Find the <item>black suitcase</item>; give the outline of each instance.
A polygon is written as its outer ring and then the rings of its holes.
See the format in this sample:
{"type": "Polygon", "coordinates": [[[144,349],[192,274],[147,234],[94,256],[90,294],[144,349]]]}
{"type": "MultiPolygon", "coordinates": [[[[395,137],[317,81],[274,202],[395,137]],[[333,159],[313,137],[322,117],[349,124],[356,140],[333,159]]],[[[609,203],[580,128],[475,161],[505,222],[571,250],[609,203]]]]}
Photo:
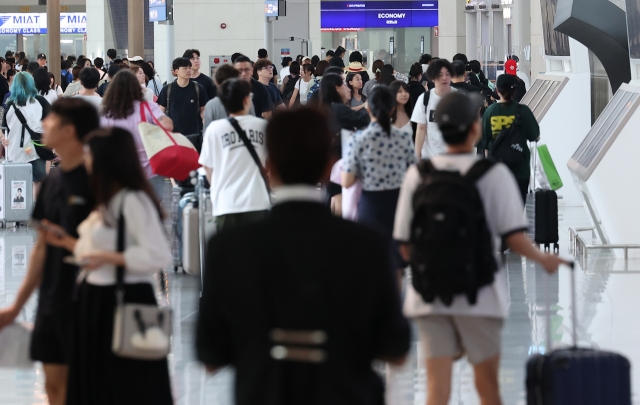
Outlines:
{"type": "MultiPolygon", "coordinates": [[[[629,360],[623,356],[615,353],[577,347],[575,281],[575,277],[572,269],[571,282],[572,328],[573,346],[566,349],[554,350],[546,354],[540,354],[532,356],[527,363],[526,372],[527,405],[631,405],[631,366],[629,360]]],[[[549,306],[547,301],[546,311],[547,329],[550,327],[549,306]]],[[[550,331],[547,331],[547,348],[551,348],[550,331]]]]}
{"type": "Polygon", "coordinates": [[[534,196],[535,205],[534,240],[538,245],[544,246],[544,251],[550,251],[550,244],[554,244],[554,253],[559,253],[559,236],[558,213],[558,201],[557,192],[550,190],[536,190],[534,196]]]}

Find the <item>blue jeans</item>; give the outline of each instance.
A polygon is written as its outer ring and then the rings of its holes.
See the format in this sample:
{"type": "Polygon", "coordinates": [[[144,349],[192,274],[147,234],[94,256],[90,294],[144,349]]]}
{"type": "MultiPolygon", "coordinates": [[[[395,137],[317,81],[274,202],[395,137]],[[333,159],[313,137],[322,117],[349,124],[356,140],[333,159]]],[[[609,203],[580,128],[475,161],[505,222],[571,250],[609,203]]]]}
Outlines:
{"type": "Polygon", "coordinates": [[[156,196],[161,203],[162,203],[164,195],[164,192],[166,188],[166,178],[162,176],[155,176],[151,178],[150,177],[149,181],[156,196]]]}

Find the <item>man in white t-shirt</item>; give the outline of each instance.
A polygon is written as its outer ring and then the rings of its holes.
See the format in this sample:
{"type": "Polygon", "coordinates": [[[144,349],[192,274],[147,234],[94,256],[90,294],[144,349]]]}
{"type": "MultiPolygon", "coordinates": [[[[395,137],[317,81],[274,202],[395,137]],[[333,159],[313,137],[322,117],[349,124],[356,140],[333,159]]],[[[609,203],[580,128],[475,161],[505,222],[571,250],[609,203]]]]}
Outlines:
{"type": "Polygon", "coordinates": [[[96,91],[100,80],[100,75],[99,71],[91,67],[86,67],[81,70],[79,77],[82,87],[78,94],[73,97],[81,98],[93,105],[100,112],[101,108],[102,98],[96,91]]]}
{"type": "MultiPolygon", "coordinates": [[[[466,294],[454,296],[451,305],[447,306],[438,298],[427,304],[412,285],[408,287],[404,307],[405,316],[415,318],[420,334],[420,339],[427,362],[428,390],[428,404],[445,405],[449,402],[453,361],[465,354],[474,368],[476,385],[482,404],[501,405],[498,376],[501,346],[501,333],[504,320],[508,313],[508,289],[505,269],[498,269],[492,283],[479,288],[475,305],[469,304],[466,294]]],[[[501,163],[495,163],[476,183],[483,205],[488,229],[492,235],[493,251],[497,252],[500,239],[504,239],[512,251],[540,264],[550,273],[556,271],[559,265],[566,262],[556,256],[544,253],[534,247],[533,243],[526,234],[527,224],[523,215],[521,199],[515,179],[507,167],[501,163]]],[[[440,102],[435,112],[434,118],[443,134],[443,138],[447,144],[447,152],[430,160],[436,170],[467,172],[479,159],[474,148],[482,134],[479,112],[483,100],[457,92],[445,96],[440,102]]],[[[407,171],[400,193],[395,217],[394,238],[401,243],[401,252],[405,261],[411,258],[411,226],[413,219],[413,196],[422,181],[418,168],[414,165],[407,171]]],[[[496,263],[500,263],[496,253],[496,263]]]]}
{"type": "Polygon", "coordinates": [[[213,214],[218,232],[240,225],[256,221],[265,217],[270,207],[270,197],[260,169],[229,119],[235,119],[246,135],[258,156],[263,168],[265,164],[267,155],[265,144],[265,136],[267,121],[249,114],[252,105],[251,94],[251,85],[246,81],[239,79],[228,79],[218,88],[218,95],[230,118],[212,121],[206,130],[199,162],[204,168],[211,186],[211,196],[213,207],[213,214]]]}
{"type": "Polygon", "coordinates": [[[453,67],[446,59],[437,59],[429,64],[426,74],[429,79],[435,84],[435,88],[419,96],[412,114],[411,121],[416,123],[417,127],[415,143],[415,150],[418,158],[427,159],[446,152],[447,148],[435,120],[434,116],[436,108],[442,97],[457,89],[451,87],[451,81],[453,73],[453,67]],[[425,109],[424,101],[424,97],[429,97],[428,104],[425,109]]]}

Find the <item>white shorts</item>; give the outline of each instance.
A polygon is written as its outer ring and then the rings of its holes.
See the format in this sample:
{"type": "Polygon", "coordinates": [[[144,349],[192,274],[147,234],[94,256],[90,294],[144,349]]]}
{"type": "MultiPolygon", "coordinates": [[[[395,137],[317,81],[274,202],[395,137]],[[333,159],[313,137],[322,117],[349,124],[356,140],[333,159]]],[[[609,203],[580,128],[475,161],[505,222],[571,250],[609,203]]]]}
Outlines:
{"type": "Polygon", "coordinates": [[[458,358],[466,354],[471,364],[478,364],[500,354],[501,346],[501,334],[504,320],[499,318],[468,316],[427,315],[416,319],[420,334],[420,341],[425,351],[425,358],[449,357],[458,358]]]}

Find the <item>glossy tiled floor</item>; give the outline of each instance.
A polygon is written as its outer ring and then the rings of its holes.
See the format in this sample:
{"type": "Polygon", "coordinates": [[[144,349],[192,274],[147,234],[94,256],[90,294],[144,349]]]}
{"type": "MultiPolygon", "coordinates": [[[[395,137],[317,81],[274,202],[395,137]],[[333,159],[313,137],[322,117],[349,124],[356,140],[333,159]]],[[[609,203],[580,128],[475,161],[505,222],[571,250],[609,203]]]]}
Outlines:
{"type": "MultiPolygon", "coordinates": [[[[513,255],[507,255],[510,295],[510,318],[505,322],[502,365],[500,376],[504,404],[524,404],[524,366],[529,354],[545,349],[546,328],[543,313],[546,290],[552,303],[552,336],[554,345],[570,344],[570,272],[565,268],[557,275],[548,277],[532,264],[513,255]]],[[[607,253],[590,258],[585,270],[578,266],[576,270],[578,305],[578,333],[581,344],[619,351],[630,358],[633,365],[640,364],[640,328],[635,325],[637,309],[640,304],[640,261],[631,260],[625,272],[624,263],[607,253]]],[[[205,375],[200,365],[194,361],[193,339],[199,289],[199,279],[169,271],[167,292],[162,299],[167,300],[175,310],[174,342],[170,365],[176,403],[182,405],[216,405],[233,404],[233,370],[226,369],[214,376],[205,375]]],[[[12,302],[26,271],[19,255],[33,243],[29,230],[0,230],[0,306],[12,302]]],[[[388,378],[388,403],[395,405],[423,405],[425,401],[425,373],[418,344],[414,342],[410,361],[403,369],[385,370],[384,366],[378,367],[388,378]]],[[[0,370],[0,405],[38,405],[47,403],[43,390],[42,372],[37,367],[27,370],[0,370]]],[[[451,405],[474,405],[479,403],[473,387],[473,373],[468,363],[462,359],[455,366],[451,405]]],[[[568,257],[568,228],[589,225],[583,208],[562,208],[561,213],[561,254],[568,257]]],[[[33,320],[35,303],[32,299],[22,315],[27,320],[33,320]]],[[[633,390],[640,391],[640,372],[633,375],[633,390]]],[[[635,397],[635,405],[640,403],[635,397]]]]}

